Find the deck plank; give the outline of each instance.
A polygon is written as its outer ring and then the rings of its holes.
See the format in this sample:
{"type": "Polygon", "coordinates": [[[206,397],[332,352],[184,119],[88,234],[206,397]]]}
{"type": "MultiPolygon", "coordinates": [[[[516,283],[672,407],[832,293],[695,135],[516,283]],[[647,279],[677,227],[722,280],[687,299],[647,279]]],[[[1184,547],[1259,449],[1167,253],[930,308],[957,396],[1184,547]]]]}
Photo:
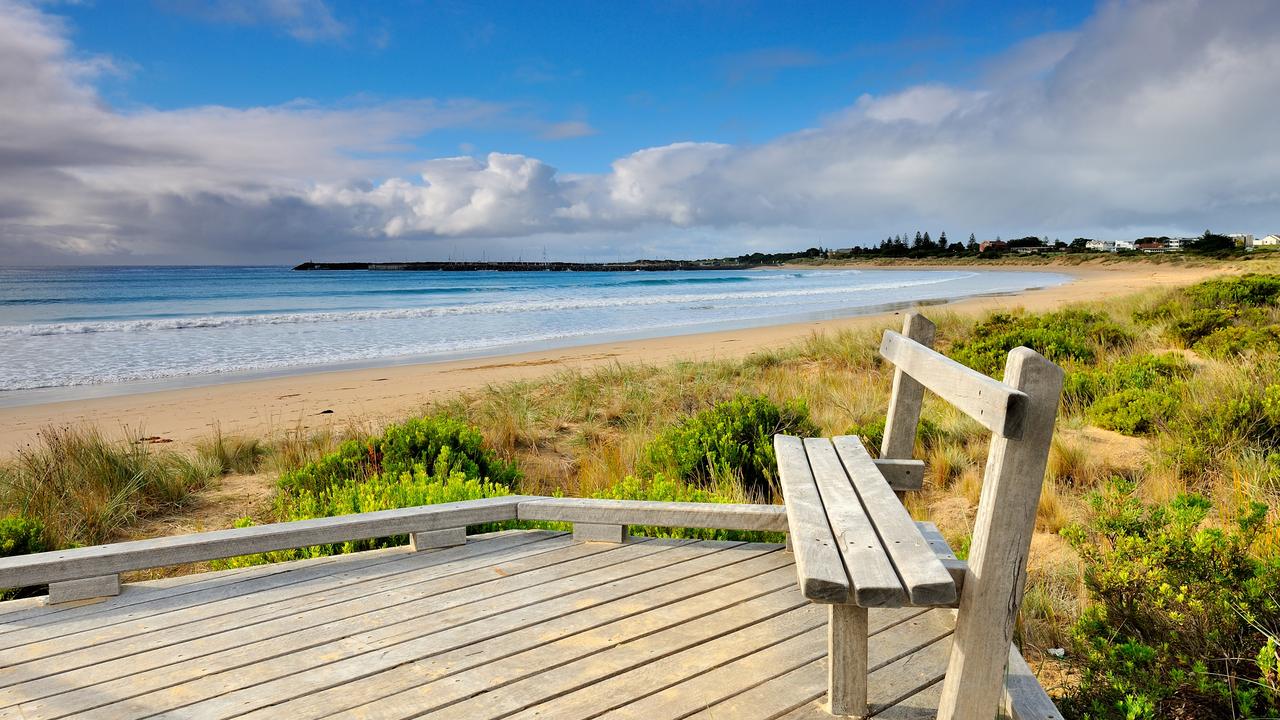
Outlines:
{"type": "MultiPolygon", "coordinates": [[[[287,563],[273,569],[253,568],[154,588],[172,594],[101,611],[20,608],[19,632],[29,636],[46,627],[59,651],[29,651],[30,642],[15,647],[38,658],[0,670],[0,682],[12,672],[49,674],[0,689],[0,718],[135,717],[297,719],[339,716],[403,720],[411,717],[541,719],[785,718],[789,720],[826,720],[826,609],[805,599],[795,583],[794,556],[774,544],[638,539],[619,545],[584,544],[547,531],[518,531],[410,556],[403,549],[329,558],[322,563],[287,563]],[[80,648],[69,647],[74,638],[103,641],[80,648]],[[195,633],[206,610],[210,634],[195,633]],[[65,622],[43,620],[65,612],[65,622]],[[132,646],[127,629],[139,631],[132,646]]],[[[955,612],[947,609],[871,609],[869,700],[876,718],[919,720],[933,716],[949,654],[955,612]]]]}
{"type": "MultiPolygon", "coordinates": [[[[348,603],[322,625],[313,624],[306,610],[273,622],[134,655],[115,662],[74,671],[79,690],[32,699],[23,694],[35,692],[30,684],[0,691],[1,707],[17,700],[27,717],[55,717],[150,693],[163,695],[164,689],[178,687],[181,692],[194,692],[193,687],[240,679],[248,684],[270,678],[267,669],[279,664],[279,658],[302,656],[322,665],[328,655],[346,656],[397,642],[396,637],[415,630],[446,629],[488,612],[494,614],[519,605],[521,593],[546,585],[558,575],[571,574],[570,582],[593,573],[607,577],[630,574],[635,564],[674,548],[638,543],[608,552],[617,555],[611,563],[595,560],[594,553],[582,554],[579,545],[568,542],[555,551],[471,571],[485,575],[486,582],[469,585],[467,574],[436,579],[408,590],[391,590],[362,602],[348,603]],[[271,628],[283,626],[290,631],[273,635],[271,628]],[[445,592],[434,593],[433,583],[442,583],[445,592]],[[137,673],[137,666],[152,668],[137,673]]],[[[42,692],[66,682],[63,674],[37,681],[42,692]]],[[[107,715],[107,709],[95,710],[95,715],[107,715]]]]}
{"type": "MultiPolygon", "coordinates": [[[[311,609],[399,587],[433,577],[469,570],[496,561],[565,547],[571,543],[567,536],[547,533],[471,544],[428,553],[402,552],[374,564],[360,562],[338,566],[326,565],[292,578],[273,573],[271,583],[238,584],[210,589],[200,597],[185,600],[181,607],[167,611],[146,612],[146,606],[104,618],[107,622],[5,652],[0,669],[45,658],[67,669],[97,664],[113,658],[155,649],[284,616],[303,608],[311,609]]],[[[0,678],[0,687],[18,682],[18,676],[7,673],[0,678]]]]}

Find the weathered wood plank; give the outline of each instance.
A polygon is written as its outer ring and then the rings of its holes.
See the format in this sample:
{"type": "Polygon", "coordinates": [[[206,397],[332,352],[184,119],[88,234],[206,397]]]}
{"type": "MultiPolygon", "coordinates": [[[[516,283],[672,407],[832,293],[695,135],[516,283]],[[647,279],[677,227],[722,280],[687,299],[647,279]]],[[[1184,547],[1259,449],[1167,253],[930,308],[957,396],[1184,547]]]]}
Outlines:
{"type": "Polygon", "coordinates": [[[457,527],[439,530],[409,533],[409,546],[413,551],[418,552],[426,550],[457,546],[466,544],[466,527],[457,527]]]}
{"type": "Polygon", "coordinates": [[[722,561],[705,551],[717,544],[650,541],[609,547],[610,556],[632,558],[606,568],[595,568],[556,580],[554,575],[532,587],[524,578],[541,570],[510,576],[482,588],[462,588],[428,602],[404,603],[392,614],[373,612],[343,621],[341,635],[316,644],[312,628],[301,635],[294,646],[282,648],[279,638],[147,673],[162,685],[158,689],[138,695],[137,675],[85,689],[89,699],[101,706],[92,708],[95,718],[129,718],[154,714],[184,718],[219,717],[276,704],[307,693],[346,683],[443,650],[479,642],[580,609],[615,600],[623,587],[664,585],[705,571],[722,561]],[[118,692],[128,694],[127,699],[107,705],[118,692]],[[175,669],[191,677],[174,677],[175,669]]]}
{"type": "MultiPolygon", "coordinates": [[[[294,720],[325,717],[332,713],[367,704],[384,705],[387,695],[423,687],[426,682],[447,694],[451,685],[442,681],[466,672],[493,676],[502,669],[490,663],[502,663],[518,653],[527,660],[515,664],[533,673],[544,667],[526,653],[557,643],[588,653],[595,648],[586,639],[602,627],[612,627],[608,642],[615,644],[628,640],[627,634],[642,634],[656,622],[690,618],[707,599],[724,606],[726,598],[747,599],[792,586],[793,576],[788,558],[774,547],[753,545],[731,549],[721,554],[726,562],[731,555],[744,555],[748,558],[671,584],[650,588],[602,605],[568,613],[557,618],[505,634],[486,641],[439,652],[362,679],[291,700],[287,705],[289,717],[294,720]]],[[[278,706],[254,712],[245,717],[266,720],[279,716],[278,706]]],[[[415,707],[403,697],[395,706],[415,707]]]]}
{"type": "Polygon", "coordinates": [[[50,675],[47,670],[58,667],[58,657],[15,666],[4,674],[34,679],[0,690],[0,708],[20,703],[26,717],[57,717],[63,711],[83,712],[102,704],[168,688],[176,684],[218,677],[246,667],[249,676],[264,674],[275,658],[291,653],[318,654],[314,647],[333,652],[347,647],[346,638],[361,632],[367,644],[349,650],[357,652],[397,642],[397,637],[449,627],[451,623],[465,622],[472,614],[516,604],[523,589],[536,598],[547,582],[563,575],[593,571],[608,578],[618,574],[618,567],[668,550],[658,546],[646,550],[640,542],[613,563],[592,562],[600,552],[614,552],[614,548],[577,545],[567,540],[555,551],[506,560],[494,566],[480,565],[460,573],[424,578],[427,582],[358,597],[315,610],[298,609],[267,622],[255,623],[241,613],[207,635],[194,634],[178,645],[165,645],[164,632],[152,642],[160,647],[132,650],[126,641],[75,654],[79,662],[108,652],[114,659],[50,675]]]}
{"type": "Polygon", "coordinates": [[[573,539],[578,542],[596,542],[621,543],[626,541],[628,534],[626,525],[618,525],[580,522],[575,522],[573,526],[573,539]]]}
{"type": "MultiPolygon", "coordinates": [[[[872,669],[868,684],[869,703],[872,713],[934,682],[941,676],[950,647],[949,630],[937,626],[937,611],[921,615],[875,636],[880,641],[871,643],[869,648],[872,669]]],[[[825,708],[827,661],[825,657],[783,673],[776,673],[766,681],[690,716],[699,720],[775,718],[802,708],[809,712],[803,717],[830,718],[825,708]]]]}
{"type": "Polygon", "coordinates": [[[1026,393],[986,376],[892,331],[885,331],[880,350],[881,355],[926,388],[962,411],[996,434],[1008,438],[1018,438],[1021,434],[1028,401],[1026,393]]]}
{"type": "Polygon", "coordinates": [[[0,558],[0,587],[23,587],[150,568],[204,561],[247,554],[456,527],[515,519],[519,503],[530,500],[533,496],[507,496],[436,505],[248,527],[0,558]]]}
{"type": "Polygon", "coordinates": [[[1004,381],[1029,397],[1024,428],[1019,439],[997,436],[991,442],[969,559],[969,566],[957,617],[955,649],[949,664],[939,711],[939,720],[987,720],[998,709],[1013,626],[1025,586],[1026,564],[1063,382],[1063,370],[1028,348],[1017,348],[1010,353],[1004,381]]]}
{"type": "Polygon", "coordinates": [[[1012,720],[1064,720],[1062,716],[1016,647],[1010,645],[1003,699],[1004,709],[1012,720]]]}
{"type": "Polygon", "coordinates": [[[51,605],[94,599],[103,599],[119,595],[121,590],[120,577],[115,574],[53,583],[48,586],[47,602],[51,605]]]}
{"type": "Polygon", "coordinates": [[[957,596],[954,582],[918,529],[905,508],[877,470],[859,438],[851,435],[833,438],[835,451],[849,476],[882,544],[908,593],[912,604],[925,606],[954,604],[957,596]]]}
{"type": "Polygon", "coordinates": [[[805,597],[819,602],[836,603],[847,602],[850,596],[850,582],[834,535],[807,456],[804,442],[796,437],[777,435],[774,440],[779,476],[786,504],[786,516],[799,584],[805,597]]]}
{"type": "Polygon", "coordinates": [[[786,508],[779,505],[702,503],[620,500],[579,498],[547,498],[521,502],[518,512],[520,520],[528,520],[625,525],[645,525],[665,527],[708,528],[736,530],[783,531],[787,529],[786,508]]]}
{"type": "MultiPolygon", "coordinates": [[[[913,456],[925,389],[923,385],[904,371],[901,367],[897,367],[894,374],[890,402],[886,418],[885,429],[879,454],[881,458],[909,458],[913,456]]],[[[902,335],[927,347],[932,348],[936,331],[935,324],[919,313],[911,312],[904,318],[902,335]]]]}
{"type": "Polygon", "coordinates": [[[926,521],[917,521],[916,526],[939,560],[950,575],[956,586],[957,598],[962,591],[965,577],[968,567],[968,563],[957,558],[945,538],[934,523],[926,521]]]}
{"type": "MultiPolygon", "coordinates": [[[[811,606],[716,639],[530,708],[513,716],[510,720],[533,720],[538,717],[559,720],[583,720],[599,716],[644,719],[682,717],[751,687],[780,672],[817,659],[824,654],[825,626],[820,609],[811,606]],[[784,630],[793,626],[804,629],[793,635],[784,630]],[[807,618],[803,624],[795,625],[797,618],[807,618]]],[[[870,612],[873,635],[922,611],[917,609],[877,609],[870,612]]]]}
{"type": "MultiPolygon", "coordinates": [[[[596,554],[608,548],[571,548],[572,540],[562,536],[535,543],[511,544],[488,553],[477,552],[481,542],[429,556],[409,555],[401,562],[347,572],[301,584],[232,596],[179,611],[62,637],[47,643],[35,643],[12,650],[1,662],[0,685],[16,687],[0,689],[0,708],[17,698],[25,701],[62,692],[66,685],[65,673],[75,671],[78,683],[101,682],[126,674],[133,674],[246,643],[251,643],[326,624],[374,609],[382,610],[453,589],[494,581],[497,566],[509,575],[596,554]]],[[[340,625],[328,631],[341,632],[340,625]]]]}
{"type": "Polygon", "coordinates": [[[719,636],[812,606],[791,587],[790,574],[785,567],[762,578],[770,592],[749,597],[738,603],[725,603],[724,598],[707,593],[527,651],[441,681],[423,683],[340,715],[371,720],[406,720],[427,712],[440,720],[493,720],[519,711],[684,650],[719,636]]]}
{"type": "Polygon", "coordinates": [[[887,458],[881,457],[873,461],[891,487],[897,492],[915,491],[923,488],[923,482],[925,463],[921,460],[902,458],[887,458]]]}
{"type": "Polygon", "coordinates": [[[806,438],[803,444],[836,545],[850,579],[851,591],[849,602],[864,607],[894,607],[906,604],[908,595],[887,555],[873,523],[859,499],[831,440],[824,438],[806,438]]]}

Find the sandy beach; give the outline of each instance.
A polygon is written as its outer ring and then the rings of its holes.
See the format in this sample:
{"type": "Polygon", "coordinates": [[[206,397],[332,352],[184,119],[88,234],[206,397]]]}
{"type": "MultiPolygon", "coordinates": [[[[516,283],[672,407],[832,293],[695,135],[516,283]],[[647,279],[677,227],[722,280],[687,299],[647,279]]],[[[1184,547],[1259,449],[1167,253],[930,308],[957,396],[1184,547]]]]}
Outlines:
{"type": "MultiPolygon", "coordinates": [[[[763,348],[782,346],[816,332],[893,324],[896,312],[831,320],[597,344],[475,359],[301,374],[266,379],[0,409],[0,454],[7,455],[31,441],[42,426],[94,422],[109,433],[129,430],[130,435],[159,437],[182,445],[207,435],[218,425],[227,434],[268,436],[301,426],[306,429],[357,422],[375,426],[407,416],[428,403],[494,383],[535,378],[565,368],[588,368],[599,364],[737,358],[763,348]]],[[[1080,300],[1096,300],[1155,288],[1187,284],[1224,271],[1222,267],[1181,267],[1137,262],[1107,265],[1026,267],[1027,271],[1052,271],[1074,276],[1073,282],[1011,296],[969,298],[945,304],[947,311],[970,313],[1017,307],[1038,311],[1080,300]]]]}

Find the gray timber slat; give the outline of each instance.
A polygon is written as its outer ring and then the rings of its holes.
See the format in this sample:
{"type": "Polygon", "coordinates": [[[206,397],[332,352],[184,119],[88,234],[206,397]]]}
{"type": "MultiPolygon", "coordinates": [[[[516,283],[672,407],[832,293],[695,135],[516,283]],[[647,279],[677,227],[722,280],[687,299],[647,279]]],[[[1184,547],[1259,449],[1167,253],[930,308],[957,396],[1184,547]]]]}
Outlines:
{"type": "Polygon", "coordinates": [[[777,458],[779,478],[786,504],[786,514],[799,584],[804,596],[817,602],[834,603],[847,602],[850,596],[850,583],[807,457],[803,441],[795,437],[778,435],[773,439],[777,458]]]}
{"type": "MultiPolygon", "coordinates": [[[[322,717],[365,704],[379,705],[390,694],[418,688],[429,682],[437,692],[448,694],[453,685],[442,681],[465,674],[492,676],[501,670],[502,663],[511,664],[507,657],[520,652],[522,658],[558,642],[584,654],[595,650],[590,641],[602,627],[620,628],[619,622],[629,618],[626,632],[641,634],[655,622],[683,620],[700,610],[692,601],[696,598],[713,598],[723,605],[726,598],[746,599],[790,585],[793,577],[788,556],[773,546],[748,546],[722,551],[723,556],[745,554],[745,560],[724,565],[715,570],[668,585],[650,588],[605,604],[577,611],[488,640],[433,654],[362,679],[296,698],[286,704],[291,720],[322,717]]],[[[270,719],[278,716],[279,709],[271,706],[244,717],[270,719]]],[[[533,665],[530,673],[542,666],[533,661],[519,661],[516,667],[533,665]]],[[[615,643],[625,633],[615,632],[610,635],[615,643]]],[[[412,706],[408,699],[396,704],[412,706]]]]}
{"type": "MultiPolygon", "coordinates": [[[[857,495],[831,441],[825,438],[807,438],[803,443],[837,546],[849,575],[852,587],[851,602],[863,608],[901,606],[907,604],[908,595],[883,548],[875,526],[857,495]]],[[[890,492],[893,502],[901,506],[890,492]]]]}
{"type": "MultiPolygon", "coordinates": [[[[904,696],[935,682],[942,674],[950,648],[949,617],[944,624],[935,616],[945,611],[932,611],[876,635],[869,651],[871,669],[868,685],[868,699],[873,713],[904,696]]],[[[720,720],[724,718],[743,720],[774,718],[803,707],[825,713],[825,709],[810,704],[826,696],[827,658],[821,658],[786,672],[785,662],[774,668],[769,678],[751,688],[688,717],[703,720],[720,720]]]]}
{"type": "Polygon", "coordinates": [[[579,545],[566,544],[554,552],[472,570],[487,574],[492,580],[476,585],[466,573],[436,579],[417,589],[391,591],[318,613],[300,611],[269,623],[195,639],[172,647],[152,650],[0,691],[0,707],[17,702],[25,718],[58,717],[74,712],[93,710],[95,715],[128,717],[141,711],[133,697],[150,694],[151,707],[168,708],[161,703],[175,702],[174,693],[193,696],[202,686],[217,686],[226,692],[270,679],[272,667],[290,661],[304,668],[412,639],[414,633],[428,634],[522,606],[520,601],[537,602],[552,579],[569,574],[571,580],[561,585],[590,584],[584,575],[607,580],[627,571],[620,568],[629,562],[635,567],[670,549],[645,542],[630,546],[611,563],[590,563],[593,554],[578,554],[579,545]],[[124,701],[107,709],[98,706],[124,701]]]}
{"type": "Polygon", "coordinates": [[[787,530],[786,508],[778,505],[643,501],[575,498],[549,498],[522,502],[519,507],[519,518],[523,520],[555,521],[621,525],[645,525],[665,527],[708,528],[736,530],[775,531],[783,532],[787,530]]]}
{"type": "Polygon", "coordinates": [[[939,560],[950,575],[956,587],[957,596],[963,592],[963,587],[968,565],[965,561],[958,559],[943,536],[934,523],[926,521],[917,521],[916,526],[939,560]]]}
{"type": "MultiPolygon", "coordinates": [[[[302,638],[301,646],[281,649],[277,640],[256,644],[269,655],[247,662],[245,658],[230,661],[231,669],[208,673],[206,658],[190,666],[198,677],[181,683],[170,677],[165,688],[92,710],[95,718],[131,718],[144,715],[190,718],[221,717],[283,702],[303,694],[350,682],[426,655],[485,640],[556,617],[572,610],[604,603],[617,598],[618,587],[663,585],[707,570],[699,561],[721,562],[706,550],[732,544],[696,543],[667,544],[652,541],[612,547],[609,555],[633,558],[606,568],[590,570],[556,582],[554,577],[519,592],[503,592],[504,586],[457,590],[449,600],[450,609],[432,612],[440,597],[420,608],[408,603],[393,614],[349,620],[341,638],[316,645],[302,638]]],[[[123,677],[120,689],[136,692],[123,677]]]]}
{"type": "Polygon", "coordinates": [[[1010,648],[1004,690],[1004,703],[1006,711],[1012,720],[1063,720],[1063,717],[1045,691],[1017,648],[1011,644],[1010,648]]]}
{"type": "Polygon", "coordinates": [[[879,353],[887,360],[926,388],[962,411],[996,434],[1010,438],[1020,437],[1028,402],[1026,394],[1006,384],[986,376],[895,332],[885,331],[879,353]]]}
{"type": "Polygon", "coordinates": [[[875,464],[892,488],[898,492],[913,491],[920,490],[923,486],[924,461],[906,458],[888,458],[882,457],[874,460],[875,464]]]}
{"type": "MultiPolygon", "coordinates": [[[[726,663],[719,663],[704,670],[669,665],[669,660],[638,670],[662,683],[644,693],[632,691],[630,686],[608,697],[611,705],[604,717],[623,719],[644,720],[685,716],[746,691],[778,675],[823,657],[826,650],[825,628],[821,624],[792,637],[783,638],[750,652],[743,652],[726,663]]],[[[871,611],[870,625],[873,636],[921,612],[917,609],[897,608],[871,611]]],[[[557,703],[536,707],[517,717],[527,720],[536,717],[560,720],[557,703]]],[[[583,706],[592,698],[601,699],[590,691],[599,685],[581,692],[583,706]]],[[[748,628],[737,634],[746,636],[752,628],[748,628]]]]}
{"type": "Polygon", "coordinates": [[[507,496],[436,505],[231,529],[10,557],[0,559],[0,587],[24,587],[60,581],[286,549],[501,521],[515,519],[518,504],[533,496],[507,496]]]}
{"type": "Polygon", "coordinates": [[[926,606],[955,604],[957,597],[955,583],[902,504],[876,468],[860,440],[855,436],[841,436],[833,439],[835,450],[848,473],[884,547],[909,595],[911,604],[926,606]]]}
{"type": "MultiPolygon", "coordinates": [[[[12,665],[0,678],[0,685],[10,685],[81,668],[76,676],[83,682],[108,680],[120,673],[134,674],[195,656],[198,651],[213,652],[223,648],[277,636],[351,616],[354,610],[384,609],[400,602],[413,601],[425,596],[427,583],[435,594],[498,579],[491,567],[510,568],[506,572],[524,571],[564,561],[564,554],[539,557],[571,545],[567,537],[553,541],[507,547],[498,552],[437,554],[392,565],[397,571],[384,575],[385,564],[376,568],[377,576],[368,578],[338,572],[333,583],[306,593],[292,585],[279,594],[268,592],[240,595],[177,613],[172,624],[145,621],[114,626],[111,635],[83,633],[61,639],[72,644],[49,648],[33,645],[44,653],[39,659],[5,658],[4,665],[12,665]],[[128,658],[128,663],[107,664],[116,658],[128,658]]],[[[56,677],[43,684],[27,684],[12,691],[27,700],[53,693],[66,682],[56,677]]],[[[573,547],[574,557],[592,556],[604,549],[573,547]]],[[[0,690],[0,707],[4,706],[11,691],[0,690]]]]}
{"type": "Polygon", "coordinates": [[[790,573],[783,568],[760,578],[758,588],[748,587],[742,602],[729,603],[709,592],[491,663],[473,671],[432,683],[423,683],[340,715],[371,720],[405,720],[425,712],[437,719],[492,720],[564,694],[735,631],[812,605],[791,587],[790,573]]]}

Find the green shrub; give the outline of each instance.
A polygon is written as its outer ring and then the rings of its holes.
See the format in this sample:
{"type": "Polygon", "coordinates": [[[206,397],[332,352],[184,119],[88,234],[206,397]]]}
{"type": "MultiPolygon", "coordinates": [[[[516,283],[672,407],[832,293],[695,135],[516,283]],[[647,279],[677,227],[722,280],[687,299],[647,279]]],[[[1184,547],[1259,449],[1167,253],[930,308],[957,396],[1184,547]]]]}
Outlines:
{"type": "Polygon", "coordinates": [[[844,434],[849,435],[855,435],[861,438],[865,446],[873,456],[877,456],[882,445],[886,426],[886,418],[880,417],[867,422],[851,426],[844,434]]]}
{"type": "Polygon", "coordinates": [[[1196,306],[1227,307],[1239,306],[1258,307],[1275,305],[1280,297],[1280,275],[1250,274],[1238,276],[1211,279],[1186,288],[1184,292],[1187,299],[1196,306]]]}
{"type": "Polygon", "coordinates": [[[1175,314],[1166,330],[1167,336],[1189,348],[1202,339],[1223,328],[1230,326],[1234,321],[1236,313],[1230,309],[1212,308],[1199,308],[1183,313],[1175,314]]]}
{"type": "MultiPolygon", "coordinates": [[[[49,549],[45,536],[45,527],[39,520],[16,516],[0,517],[0,557],[7,557],[47,551],[49,549]]],[[[23,589],[8,589],[0,588],[0,601],[11,599],[23,593],[23,589]]]]}
{"type": "Polygon", "coordinates": [[[1079,666],[1082,681],[1061,704],[1068,716],[1097,719],[1148,720],[1170,717],[1203,718],[1273,718],[1280,708],[1275,676],[1275,637],[1280,628],[1280,557],[1258,552],[1257,543],[1280,530],[1266,519],[1268,507],[1256,502],[1222,529],[1206,524],[1211,502],[1198,495],[1182,495],[1166,506],[1148,506],[1137,500],[1131,484],[1119,484],[1093,497],[1090,526],[1064,532],[1083,559],[1090,604],[1073,629],[1073,662],[1079,666]]]}
{"type": "MultiPolygon", "coordinates": [[[[510,489],[503,485],[467,477],[457,470],[443,475],[427,471],[420,466],[414,470],[402,473],[397,476],[384,475],[332,484],[317,492],[302,490],[295,494],[283,494],[277,498],[277,521],[283,522],[503,496],[510,494],[510,489]]],[[[217,568],[238,567],[353,552],[406,544],[406,534],[387,537],[308,547],[232,558],[214,563],[217,568]]],[[[499,526],[480,526],[468,528],[473,532],[487,532],[499,526]]],[[[235,526],[244,527],[253,523],[243,518],[235,526]]]]}
{"type": "Polygon", "coordinates": [[[1218,329],[1195,342],[1194,349],[1204,355],[1224,360],[1238,357],[1248,353],[1260,353],[1275,354],[1280,351],[1280,325],[1271,325],[1260,327],[1250,325],[1225,327],[1218,329]]]}
{"type": "Polygon", "coordinates": [[[430,468],[431,473],[444,476],[457,472],[469,478],[481,478],[506,487],[513,487],[520,477],[515,465],[502,460],[486,447],[480,431],[460,420],[446,415],[431,415],[388,427],[381,436],[365,440],[350,440],[340,445],[338,450],[296,470],[282,474],[279,485],[288,493],[320,493],[329,487],[376,476],[397,477],[420,466],[430,468]]]}
{"type": "Polygon", "coordinates": [[[1195,473],[1209,468],[1224,456],[1249,451],[1265,457],[1274,465],[1280,461],[1272,456],[1280,452],[1280,385],[1275,381],[1280,375],[1280,365],[1274,362],[1240,365],[1220,377],[1200,378],[1188,385],[1188,399],[1183,402],[1175,419],[1170,421],[1171,429],[1163,438],[1162,452],[1186,470],[1195,473]]]}
{"type": "Polygon", "coordinates": [[[1128,346],[1132,339],[1128,332],[1102,313],[1073,309],[1044,314],[994,313],[975,325],[968,337],[953,344],[948,354],[959,362],[989,375],[998,376],[1002,373],[1009,351],[1020,346],[1030,347],[1054,362],[1076,361],[1093,363],[1099,350],[1128,346]]]}
{"type": "Polygon", "coordinates": [[[1183,358],[1173,352],[1161,355],[1143,354],[1120,359],[1104,367],[1076,370],[1067,373],[1064,392],[1068,405],[1083,410],[1090,421],[1100,427],[1132,435],[1150,434],[1166,423],[1180,407],[1183,381],[1193,371],[1183,358]]]}
{"type": "MultiPolygon", "coordinates": [[[[658,474],[647,480],[631,476],[595,494],[596,498],[677,502],[726,503],[747,502],[739,487],[730,483],[722,483],[712,487],[698,487],[658,474]]],[[[774,532],[722,530],[718,529],[674,528],[647,526],[634,526],[629,529],[635,534],[653,537],[686,538],[780,543],[785,541],[785,534],[774,532]]]]}
{"type": "Polygon", "coordinates": [[[687,418],[661,432],[646,448],[648,468],[655,472],[667,472],[677,478],[701,487],[709,487],[725,479],[738,479],[749,497],[770,499],[773,495],[775,459],[773,449],[773,436],[780,433],[812,437],[820,433],[809,417],[807,406],[801,399],[778,406],[764,396],[738,396],[687,418]]]}
{"type": "Polygon", "coordinates": [[[1090,407],[1087,414],[1090,421],[1100,427],[1130,435],[1150,434],[1161,427],[1174,413],[1179,405],[1179,396],[1170,393],[1168,389],[1150,389],[1130,388],[1109,394],[1101,398],[1090,407]]]}

